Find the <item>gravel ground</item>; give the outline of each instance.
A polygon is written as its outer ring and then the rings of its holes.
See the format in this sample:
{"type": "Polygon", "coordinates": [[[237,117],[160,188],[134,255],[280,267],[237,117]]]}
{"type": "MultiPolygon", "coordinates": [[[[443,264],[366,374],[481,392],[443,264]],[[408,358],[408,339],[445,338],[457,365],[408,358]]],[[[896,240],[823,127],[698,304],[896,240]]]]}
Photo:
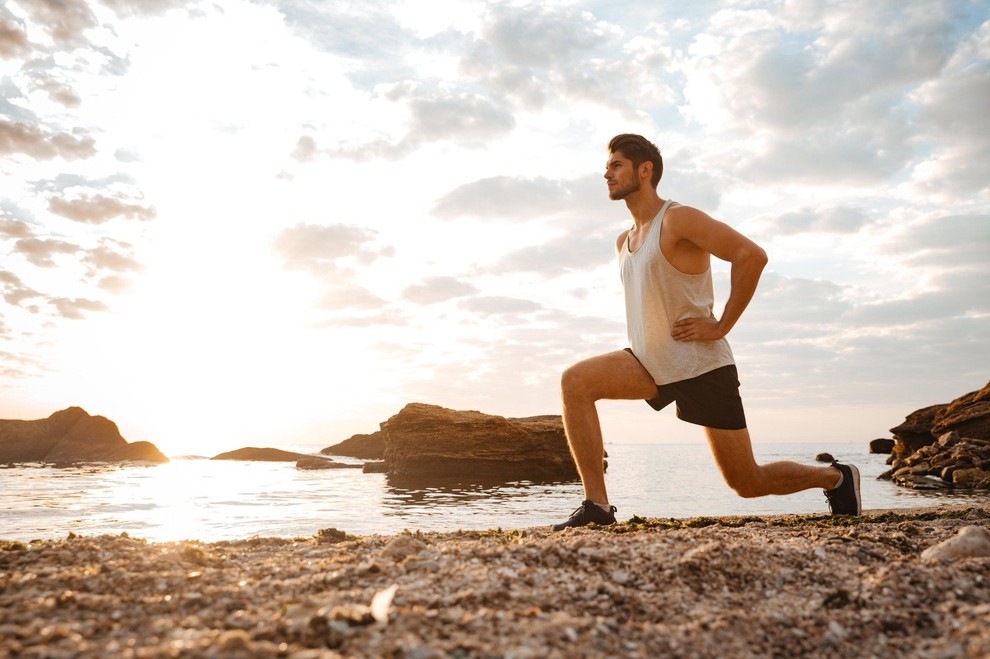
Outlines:
{"type": "Polygon", "coordinates": [[[872,513],[856,518],[804,516],[630,520],[605,529],[574,529],[555,534],[546,529],[353,537],[329,528],[310,538],[253,538],[239,541],[151,543],[126,536],[71,536],[59,541],[0,542],[0,656],[23,657],[542,657],[990,657],[990,556],[936,562],[922,557],[921,551],[954,537],[966,526],[990,528],[990,502],[971,505],[872,513]]]}

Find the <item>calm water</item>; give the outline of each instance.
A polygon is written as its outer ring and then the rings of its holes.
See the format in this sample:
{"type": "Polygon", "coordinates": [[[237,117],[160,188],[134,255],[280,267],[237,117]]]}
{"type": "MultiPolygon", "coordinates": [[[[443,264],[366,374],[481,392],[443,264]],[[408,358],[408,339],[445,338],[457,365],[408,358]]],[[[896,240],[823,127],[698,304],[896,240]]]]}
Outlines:
{"type": "MultiPolygon", "coordinates": [[[[334,527],[356,535],[397,532],[404,529],[429,531],[540,526],[565,519],[583,498],[579,483],[439,483],[430,485],[391,482],[382,474],[366,474],[357,469],[298,471],[293,464],[176,459],[166,465],[57,469],[37,467],[0,468],[0,539],[24,541],[63,537],[70,531],[80,534],[127,533],[157,541],[192,539],[211,541],[259,536],[311,536],[321,528],[334,527]]],[[[827,512],[822,491],[812,490],[785,497],[741,499],[725,486],[704,443],[676,445],[652,444],[609,444],[608,487],[620,521],[632,516],[675,517],[827,512]]],[[[759,444],[754,447],[759,462],[788,459],[811,463],[819,450],[827,450],[840,460],[852,462],[861,469],[864,509],[899,508],[969,500],[964,497],[917,492],[875,479],[886,467],[885,456],[868,454],[865,444],[759,444]]]]}

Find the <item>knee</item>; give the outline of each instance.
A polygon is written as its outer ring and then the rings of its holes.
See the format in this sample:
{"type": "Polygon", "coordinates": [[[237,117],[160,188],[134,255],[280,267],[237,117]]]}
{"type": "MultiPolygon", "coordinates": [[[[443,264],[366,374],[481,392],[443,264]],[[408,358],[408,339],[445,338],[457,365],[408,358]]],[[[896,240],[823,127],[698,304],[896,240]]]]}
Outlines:
{"type": "Polygon", "coordinates": [[[592,397],[588,380],[583,373],[579,363],[568,368],[562,373],[560,382],[562,399],[569,400],[592,397]]]}
{"type": "Polygon", "coordinates": [[[754,498],[763,496],[767,493],[760,480],[758,469],[751,472],[740,472],[726,475],[726,481],[730,488],[739,496],[743,498],[754,498]]]}

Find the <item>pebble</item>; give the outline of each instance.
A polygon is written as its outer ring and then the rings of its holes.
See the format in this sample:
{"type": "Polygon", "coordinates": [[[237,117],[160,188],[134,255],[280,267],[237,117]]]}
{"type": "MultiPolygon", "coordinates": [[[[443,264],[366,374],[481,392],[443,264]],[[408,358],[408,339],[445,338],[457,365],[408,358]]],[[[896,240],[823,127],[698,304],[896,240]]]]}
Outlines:
{"type": "Polygon", "coordinates": [[[369,536],[342,540],[261,538],[221,543],[151,543],[120,536],[80,537],[10,546],[0,550],[0,656],[261,657],[446,657],[753,656],[990,656],[990,580],[981,576],[985,558],[929,561],[933,549],[985,538],[990,503],[930,516],[931,509],[880,518],[867,515],[838,526],[822,516],[771,518],[738,526],[651,526],[553,533],[546,529],[369,536]]]}

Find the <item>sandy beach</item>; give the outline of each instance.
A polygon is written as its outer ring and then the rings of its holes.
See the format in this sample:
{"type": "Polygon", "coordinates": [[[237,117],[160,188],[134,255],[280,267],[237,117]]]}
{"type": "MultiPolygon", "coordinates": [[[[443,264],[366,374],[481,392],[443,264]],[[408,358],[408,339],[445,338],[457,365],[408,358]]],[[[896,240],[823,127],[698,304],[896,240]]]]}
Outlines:
{"type": "Polygon", "coordinates": [[[329,528],[310,538],[252,538],[239,541],[151,543],[127,536],[70,536],[58,541],[0,542],[0,656],[25,657],[458,657],[984,657],[990,655],[990,558],[967,558],[941,563],[923,559],[920,553],[971,525],[990,528],[990,504],[984,503],[892,512],[872,511],[859,518],[796,515],[755,518],[632,519],[605,529],[577,529],[555,534],[546,529],[353,537],[329,528]]]}

